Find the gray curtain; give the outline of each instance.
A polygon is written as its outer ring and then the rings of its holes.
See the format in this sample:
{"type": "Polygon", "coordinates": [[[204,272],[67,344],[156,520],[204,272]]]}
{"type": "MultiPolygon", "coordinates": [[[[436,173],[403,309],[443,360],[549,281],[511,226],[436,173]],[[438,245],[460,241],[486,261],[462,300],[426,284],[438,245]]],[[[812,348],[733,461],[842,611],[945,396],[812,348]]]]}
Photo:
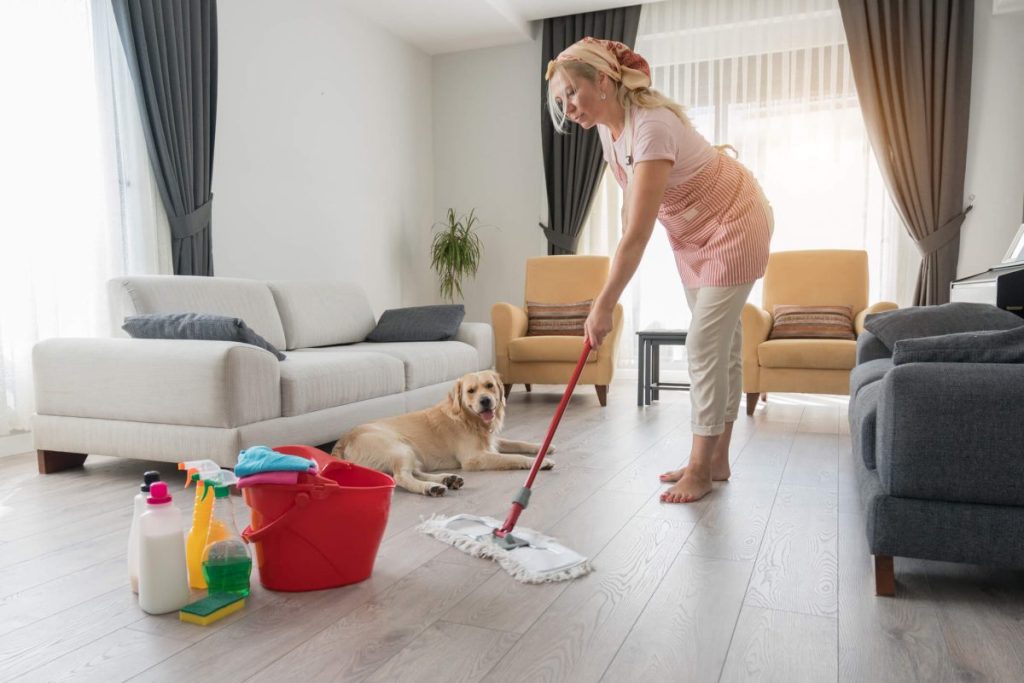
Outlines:
{"type": "Polygon", "coordinates": [[[636,6],[544,19],[543,32],[541,88],[541,125],[548,208],[548,222],[539,224],[548,240],[548,255],[575,254],[579,234],[588,213],[605,165],[596,127],[586,131],[571,123],[566,135],[556,132],[547,110],[547,84],[543,77],[549,62],[570,45],[587,36],[618,41],[633,47],[636,39],[641,7],[636,6]]]}
{"type": "Polygon", "coordinates": [[[972,0],[839,0],[857,91],[869,136],[890,194],[922,257],[915,293],[915,305],[941,304],[949,301],[949,285],[956,275],[960,228],[968,210],[963,204],[972,62],[974,5],[972,0]]]}
{"type": "Polygon", "coordinates": [[[150,158],[172,231],[174,273],[181,275],[213,275],[211,225],[211,183],[216,117],[217,69],[217,17],[215,0],[112,0],[119,32],[136,89],[150,158]]]}

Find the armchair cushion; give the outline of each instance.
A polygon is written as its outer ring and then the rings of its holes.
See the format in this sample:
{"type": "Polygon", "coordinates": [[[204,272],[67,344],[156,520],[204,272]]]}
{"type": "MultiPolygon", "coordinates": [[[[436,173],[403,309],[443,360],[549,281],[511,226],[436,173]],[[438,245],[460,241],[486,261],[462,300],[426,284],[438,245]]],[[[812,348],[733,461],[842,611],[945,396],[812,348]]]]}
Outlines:
{"type": "Polygon", "coordinates": [[[761,367],[774,368],[824,369],[849,370],[854,367],[856,354],[856,341],[833,339],[781,339],[766,341],[757,347],[758,362],[761,367]]]}
{"type": "Polygon", "coordinates": [[[527,307],[528,327],[527,336],[542,336],[546,335],[575,336],[583,337],[584,333],[584,324],[592,306],[592,298],[584,301],[565,303],[546,303],[527,301],[527,307]]]}
{"type": "Polygon", "coordinates": [[[918,362],[1001,363],[1024,363],[1024,326],[1008,330],[963,333],[901,340],[896,343],[893,353],[893,363],[897,365],[918,362]]]}
{"type": "MultiPolygon", "coordinates": [[[[508,346],[509,360],[516,362],[563,362],[574,363],[578,361],[583,349],[583,338],[575,336],[556,336],[550,335],[539,337],[523,337],[511,340],[508,346]]],[[[592,352],[586,361],[590,363],[596,362],[598,354],[592,352]]]]}
{"type": "Polygon", "coordinates": [[[132,338],[220,341],[230,341],[250,344],[271,352],[279,360],[283,360],[287,357],[265,339],[250,328],[242,319],[228,316],[196,313],[169,313],[165,314],[153,314],[133,315],[126,317],[122,327],[132,338]]]}
{"type": "Polygon", "coordinates": [[[819,306],[775,305],[773,311],[774,324],[768,339],[821,338],[855,340],[852,306],[819,306]]]}
{"type": "Polygon", "coordinates": [[[956,302],[934,306],[914,307],[885,312],[867,316],[865,320],[865,328],[891,349],[899,340],[967,332],[1014,329],[1024,324],[1024,319],[1012,313],[988,304],[956,302]]]}
{"type": "Polygon", "coordinates": [[[464,305],[434,305],[385,310],[376,326],[367,336],[366,341],[376,343],[442,341],[454,337],[465,315],[464,305]]]}

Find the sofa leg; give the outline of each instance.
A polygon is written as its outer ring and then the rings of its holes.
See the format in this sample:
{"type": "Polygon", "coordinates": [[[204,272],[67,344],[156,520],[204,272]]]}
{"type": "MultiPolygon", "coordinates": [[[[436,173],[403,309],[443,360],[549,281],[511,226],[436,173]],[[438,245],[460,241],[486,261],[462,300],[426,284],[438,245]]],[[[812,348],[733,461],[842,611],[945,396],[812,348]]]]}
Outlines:
{"type": "Polygon", "coordinates": [[[876,596],[895,596],[895,587],[894,562],[892,556],[887,556],[875,555],[874,560],[875,576],[876,596]]]}
{"type": "Polygon", "coordinates": [[[746,395],[746,414],[751,417],[754,413],[760,394],[755,392],[750,394],[749,391],[746,395]]]}
{"type": "Polygon", "coordinates": [[[767,403],[767,393],[761,393],[760,396],[760,400],[763,402],[767,403]]]}
{"type": "Polygon", "coordinates": [[[607,395],[608,385],[595,385],[595,387],[598,397],[600,405],[604,408],[607,404],[607,395]]]}
{"type": "Polygon", "coordinates": [[[505,384],[504,387],[504,396],[507,400],[512,390],[513,385],[511,384],[505,384]]]}
{"type": "Polygon", "coordinates": [[[38,472],[41,474],[49,474],[82,466],[87,457],[87,454],[42,450],[37,450],[37,458],[38,472]]]}
{"type": "Polygon", "coordinates": [[[532,384],[526,384],[524,386],[527,393],[532,392],[532,384]]]}

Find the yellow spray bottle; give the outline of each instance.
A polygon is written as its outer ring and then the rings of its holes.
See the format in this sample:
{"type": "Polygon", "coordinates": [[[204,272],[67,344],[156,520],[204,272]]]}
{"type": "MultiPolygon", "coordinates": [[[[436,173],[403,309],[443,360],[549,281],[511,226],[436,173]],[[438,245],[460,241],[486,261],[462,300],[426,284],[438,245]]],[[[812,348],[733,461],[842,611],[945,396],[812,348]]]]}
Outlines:
{"type": "Polygon", "coordinates": [[[217,463],[209,460],[179,462],[178,467],[187,471],[186,489],[191,481],[196,483],[196,489],[191,528],[186,539],[186,559],[190,587],[197,589],[205,589],[207,584],[202,572],[202,554],[208,540],[211,529],[210,523],[214,499],[212,487],[207,485],[206,481],[213,477],[217,477],[221,469],[217,463]]]}

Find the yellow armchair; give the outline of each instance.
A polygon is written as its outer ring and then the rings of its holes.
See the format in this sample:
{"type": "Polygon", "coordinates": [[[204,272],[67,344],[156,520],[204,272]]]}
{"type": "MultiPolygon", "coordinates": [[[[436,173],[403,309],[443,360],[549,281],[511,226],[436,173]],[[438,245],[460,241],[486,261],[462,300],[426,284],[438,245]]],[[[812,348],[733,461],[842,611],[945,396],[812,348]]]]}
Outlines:
{"type": "Polygon", "coordinates": [[[854,333],[860,336],[866,315],[898,308],[896,303],[882,301],[868,306],[868,257],[864,250],[810,250],[771,253],[764,278],[762,306],[746,303],[741,316],[743,332],[743,390],[746,395],[747,414],[752,416],[759,397],[765,398],[768,392],[814,393],[848,395],[850,370],[855,366],[856,341],[836,339],[768,339],[772,328],[774,306],[788,304],[809,306],[828,305],[851,305],[854,316],[854,333]]]}
{"type": "MultiPolygon", "coordinates": [[[[534,384],[567,384],[582,351],[583,338],[578,336],[527,336],[528,322],[526,307],[502,302],[493,305],[491,313],[495,344],[496,368],[505,384],[506,397],[514,384],[522,383],[529,392],[534,384]]],[[[600,256],[549,256],[532,258],[527,260],[525,301],[551,304],[570,303],[596,298],[607,280],[609,268],[609,258],[600,256]]],[[[622,328],[623,316],[622,304],[616,304],[613,313],[613,329],[596,353],[592,353],[579,379],[580,385],[594,385],[601,405],[606,406],[608,388],[614,376],[615,354],[622,328]]]]}

